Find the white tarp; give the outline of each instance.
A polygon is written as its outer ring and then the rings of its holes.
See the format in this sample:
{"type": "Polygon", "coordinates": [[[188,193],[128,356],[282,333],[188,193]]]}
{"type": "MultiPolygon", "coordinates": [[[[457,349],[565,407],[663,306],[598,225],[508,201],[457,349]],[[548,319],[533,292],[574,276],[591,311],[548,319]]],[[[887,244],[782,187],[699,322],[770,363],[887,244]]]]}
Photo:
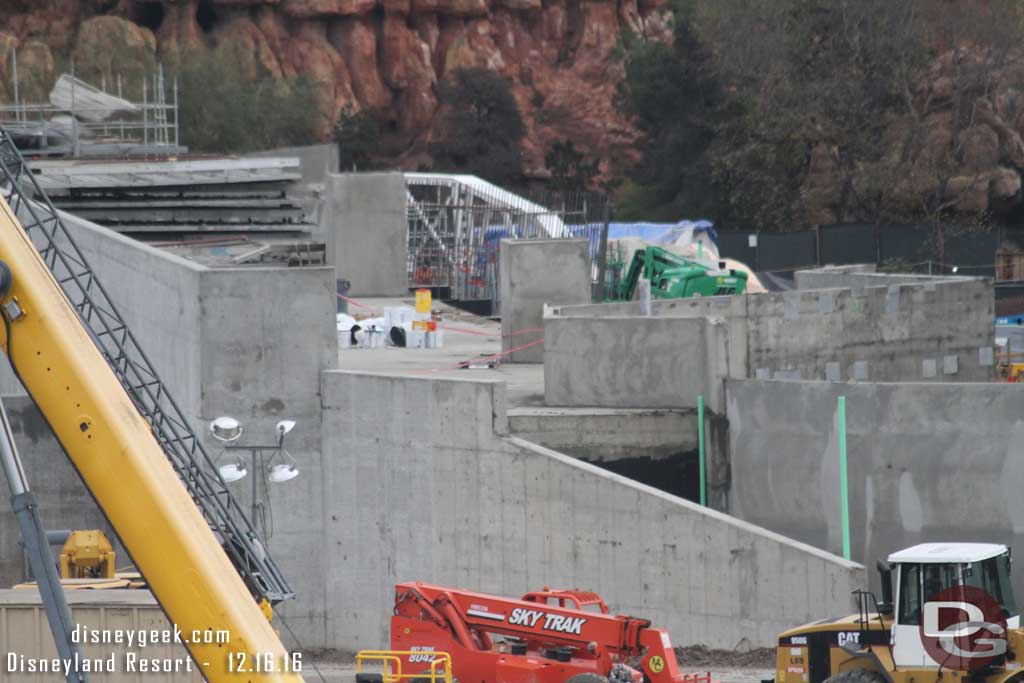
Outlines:
{"type": "Polygon", "coordinates": [[[60,76],[51,91],[49,98],[52,105],[66,111],[74,111],[75,115],[82,119],[95,122],[104,121],[116,112],[137,111],[136,106],[127,100],[105,93],[77,78],[65,73],[60,76]]]}

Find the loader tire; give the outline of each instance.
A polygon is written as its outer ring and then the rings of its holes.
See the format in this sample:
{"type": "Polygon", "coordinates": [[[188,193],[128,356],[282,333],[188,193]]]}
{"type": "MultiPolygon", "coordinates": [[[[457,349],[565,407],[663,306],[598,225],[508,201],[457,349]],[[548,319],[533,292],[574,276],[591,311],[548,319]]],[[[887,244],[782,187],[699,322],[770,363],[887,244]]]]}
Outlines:
{"type": "Polygon", "coordinates": [[[580,673],[582,674],[577,674],[567,679],[564,683],[610,683],[608,678],[597,674],[589,673],[580,673]]]}
{"type": "Polygon", "coordinates": [[[823,683],[885,683],[886,679],[882,674],[872,669],[858,668],[840,672],[826,679],[823,683]]]}

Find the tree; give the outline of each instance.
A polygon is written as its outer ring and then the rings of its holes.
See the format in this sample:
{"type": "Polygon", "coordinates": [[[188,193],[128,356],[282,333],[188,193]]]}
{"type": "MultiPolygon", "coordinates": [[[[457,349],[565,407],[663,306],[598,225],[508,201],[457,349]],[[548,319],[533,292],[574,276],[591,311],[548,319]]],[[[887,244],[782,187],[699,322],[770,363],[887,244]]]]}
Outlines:
{"type": "Polygon", "coordinates": [[[339,168],[344,171],[351,170],[370,170],[375,153],[379,153],[381,141],[381,127],[375,114],[365,110],[354,113],[347,108],[342,111],[333,131],[333,136],[338,148],[339,168]]]}
{"type": "Polygon", "coordinates": [[[712,215],[718,208],[706,153],[715,137],[716,122],[722,113],[723,90],[712,64],[712,55],[694,31],[693,12],[688,3],[675,2],[674,42],[671,46],[659,41],[629,40],[626,48],[625,75],[617,98],[620,108],[632,116],[646,137],[643,161],[634,172],[635,182],[618,213],[640,218],[655,218],[677,220],[685,216],[712,215]]]}
{"type": "Polygon", "coordinates": [[[583,153],[577,150],[572,140],[565,139],[554,142],[545,155],[545,164],[552,174],[552,187],[557,190],[570,191],[580,191],[589,189],[599,170],[597,160],[586,161],[583,153]]]}
{"type": "Polygon", "coordinates": [[[439,103],[443,112],[439,139],[429,147],[436,170],[475,174],[499,185],[516,185],[522,180],[522,158],[521,143],[526,131],[518,106],[512,94],[510,84],[494,72],[479,68],[464,68],[454,71],[451,80],[443,81],[439,88],[439,103]]]}
{"type": "Polygon", "coordinates": [[[211,152],[244,152],[284,146],[310,144],[317,140],[317,130],[321,120],[312,83],[302,78],[287,80],[265,77],[252,80],[245,75],[234,61],[215,51],[180,63],[177,73],[180,90],[180,133],[182,142],[194,151],[211,152]]]}

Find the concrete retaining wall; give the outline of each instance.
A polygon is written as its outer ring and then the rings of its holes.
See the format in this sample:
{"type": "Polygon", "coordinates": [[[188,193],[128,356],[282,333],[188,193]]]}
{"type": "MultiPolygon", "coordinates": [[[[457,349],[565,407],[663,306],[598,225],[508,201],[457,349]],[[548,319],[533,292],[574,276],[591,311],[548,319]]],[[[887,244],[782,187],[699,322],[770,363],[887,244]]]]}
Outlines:
{"type": "MultiPolygon", "coordinates": [[[[545,398],[550,405],[647,406],[689,407],[692,403],[680,402],[679,393],[721,396],[720,381],[728,378],[811,379],[838,381],[987,381],[993,379],[994,299],[991,280],[976,278],[927,278],[923,283],[871,287],[806,290],[741,296],[656,301],[649,317],[642,316],[639,302],[556,307],[545,313],[545,398]],[[715,343],[701,345],[690,321],[707,319],[715,343]],[[686,377],[675,369],[679,366],[695,367],[686,377]],[[668,383],[663,393],[658,378],[668,383]]],[[[847,274],[842,277],[886,278],[875,274],[847,274]]],[[[724,407],[718,398],[713,406],[724,407]]]]}
{"type": "Polygon", "coordinates": [[[323,374],[325,489],[333,493],[325,502],[323,561],[327,564],[328,641],[342,648],[376,647],[385,642],[394,582],[417,579],[512,596],[543,585],[591,588],[603,594],[615,610],[647,617],[669,630],[678,644],[703,643],[729,648],[743,641],[768,647],[786,626],[850,610],[850,591],[863,582],[861,567],[514,437],[508,437],[502,383],[392,377],[335,371],[323,374]]]}
{"type": "MultiPolygon", "coordinates": [[[[503,351],[517,347],[541,336],[537,334],[524,335],[511,333],[542,327],[544,304],[585,304],[591,301],[591,271],[588,241],[582,239],[560,240],[519,240],[501,239],[499,251],[500,307],[503,351]]],[[[544,343],[510,353],[507,357],[511,362],[528,363],[541,363],[544,356],[544,343]]]]}
{"type": "MultiPolygon", "coordinates": [[[[974,541],[1007,543],[1024,550],[1024,504],[1019,485],[1024,479],[1024,387],[1012,384],[853,384],[748,380],[727,382],[730,460],[732,481],[727,510],[735,516],[830,551],[841,549],[838,480],[838,457],[835,413],[837,396],[846,395],[852,556],[867,565],[895,550],[925,541],[974,541]]],[[[1016,573],[1016,590],[1024,591],[1024,575],[1016,573]]]]}
{"type": "Polygon", "coordinates": [[[544,322],[545,346],[544,361],[545,403],[550,406],[652,407],[681,408],[696,407],[698,395],[704,394],[710,407],[723,406],[721,380],[725,375],[728,356],[728,331],[724,322],[701,318],[613,317],[591,318],[546,316],[544,322]]]}
{"type": "Polygon", "coordinates": [[[699,443],[696,410],[601,409],[597,408],[577,409],[526,407],[516,407],[508,410],[509,431],[526,440],[571,456],[594,462],[612,461],[627,458],[644,457],[657,460],[685,451],[695,451],[699,443]]]}
{"type": "Polygon", "coordinates": [[[321,214],[321,229],[326,234],[328,259],[334,265],[337,278],[351,281],[350,293],[357,296],[405,296],[408,292],[408,231],[406,209],[406,188],[404,175],[400,172],[327,174],[324,191],[324,205],[321,214]]]}

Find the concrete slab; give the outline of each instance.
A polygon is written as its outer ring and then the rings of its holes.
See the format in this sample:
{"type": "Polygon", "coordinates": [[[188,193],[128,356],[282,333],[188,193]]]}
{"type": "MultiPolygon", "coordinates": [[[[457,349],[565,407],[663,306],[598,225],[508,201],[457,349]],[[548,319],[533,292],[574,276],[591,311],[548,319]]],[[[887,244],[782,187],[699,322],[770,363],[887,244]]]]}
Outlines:
{"type": "MultiPolygon", "coordinates": [[[[489,358],[501,353],[501,329],[498,322],[479,317],[436,301],[432,309],[443,318],[444,346],[438,349],[406,349],[394,347],[372,348],[339,348],[338,365],[340,369],[373,372],[382,374],[469,379],[501,380],[506,382],[509,406],[543,405],[544,373],[542,364],[514,364],[500,361],[494,369],[459,369],[459,364],[465,361],[489,358]]],[[[382,316],[387,307],[414,306],[414,297],[400,298],[373,297],[357,299],[358,305],[350,305],[349,314],[357,318],[382,316]]],[[[524,337],[524,341],[542,337],[542,332],[524,337]]]]}

